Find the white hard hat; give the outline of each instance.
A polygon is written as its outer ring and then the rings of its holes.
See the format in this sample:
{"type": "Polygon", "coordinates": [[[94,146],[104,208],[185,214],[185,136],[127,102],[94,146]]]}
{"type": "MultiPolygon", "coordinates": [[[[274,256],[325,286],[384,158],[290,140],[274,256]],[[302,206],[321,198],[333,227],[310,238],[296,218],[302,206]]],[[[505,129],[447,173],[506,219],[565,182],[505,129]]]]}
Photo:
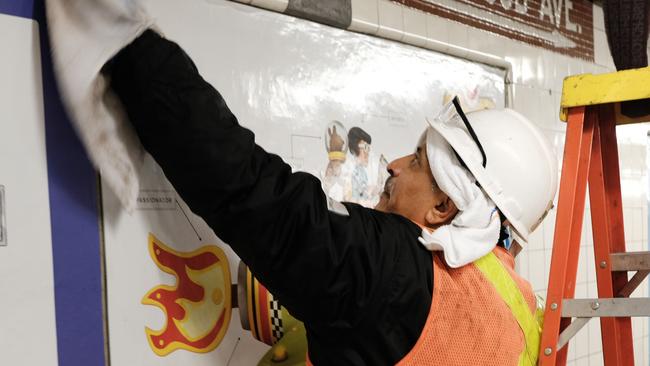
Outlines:
{"type": "Polygon", "coordinates": [[[530,233],[539,225],[552,207],[557,188],[558,180],[557,160],[548,141],[543,135],[540,129],[522,115],[510,109],[499,109],[485,110],[464,114],[457,99],[446,105],[437,117],[429,123],[451,146],[482,188],[506,218],[517,236],[527,242],[530,233]]]}

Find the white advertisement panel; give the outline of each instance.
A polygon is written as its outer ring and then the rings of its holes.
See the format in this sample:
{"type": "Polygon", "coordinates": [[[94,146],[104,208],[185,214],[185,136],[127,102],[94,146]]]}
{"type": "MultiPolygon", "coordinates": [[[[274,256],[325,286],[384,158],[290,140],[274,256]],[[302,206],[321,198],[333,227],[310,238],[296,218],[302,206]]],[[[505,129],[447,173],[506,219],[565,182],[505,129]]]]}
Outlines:
{"type": "Polygon", "coordinates": [[[43,101],[38,24],[33,20],[0,14],[0,44],[3,50],[0,60],[0,365],[57,365],[57,353],[52,248],[43,101]]]}
{"type": "MultiPolygon", "coordinates": [[[[258,143],[268,151],[278,154],[295,169],[310,172],[322,180],[325,191],[334,199],[357,202],[369,206],[375,203],[386,177],[385,168],[388,161],[412,152],[425,124],[425,117],[433,115],[452,96],[459,95],[467,109],[504,106],[504,71],[421,49],[325,26],[228,1],[184,1],[159,0],[150,2],[150,9],[165,36],[178,42],[194,60],[202,74],[224,97],[241,124],[253,130],[258,143]]],[[[109,350],[111,365],[257,365],[269,348],[241,326],[252,327],[238,312],[243,305],[237,294],[246,283],[238,283],[239,259],[210,229],[201,219],[193,215],[177,195],[153,160],[148,159],[141,173],[142,185],[135,212],[126,214],[110,190],[102,190],[107,285],[109,350]]]]}

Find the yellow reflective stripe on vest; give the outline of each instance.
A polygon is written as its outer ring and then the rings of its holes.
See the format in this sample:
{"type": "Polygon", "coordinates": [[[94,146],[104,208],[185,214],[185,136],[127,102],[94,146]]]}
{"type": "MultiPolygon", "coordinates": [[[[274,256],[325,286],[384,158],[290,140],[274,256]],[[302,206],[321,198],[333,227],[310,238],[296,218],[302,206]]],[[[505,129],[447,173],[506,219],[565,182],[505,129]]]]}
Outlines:
{"type": "Polygon", "coordinates": [[[524,334],[526,346],[519,359],[519,366],[533,366],[537,364],[538,353],[540,345],[541,325],[539,324],[535,315],[531,313],[530,309],[521,291],[504,266],[494,253],[490,253],[474,262],[476,266],[493,285],[500,296],[511,310],[524,334]]]}

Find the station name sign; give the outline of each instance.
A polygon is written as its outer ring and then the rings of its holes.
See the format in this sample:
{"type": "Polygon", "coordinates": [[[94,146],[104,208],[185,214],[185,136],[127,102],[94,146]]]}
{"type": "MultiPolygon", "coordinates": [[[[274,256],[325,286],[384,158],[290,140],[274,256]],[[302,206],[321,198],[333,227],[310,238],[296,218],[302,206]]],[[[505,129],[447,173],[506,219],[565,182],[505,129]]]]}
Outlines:
{"type": "Polygon", "coordinates": [[[593,3],[586,0],[394,0],[394,1],[446,18],[530,44],[552,50],[556,52],[590,61],[594,60],[593,23],[593,3]]]}

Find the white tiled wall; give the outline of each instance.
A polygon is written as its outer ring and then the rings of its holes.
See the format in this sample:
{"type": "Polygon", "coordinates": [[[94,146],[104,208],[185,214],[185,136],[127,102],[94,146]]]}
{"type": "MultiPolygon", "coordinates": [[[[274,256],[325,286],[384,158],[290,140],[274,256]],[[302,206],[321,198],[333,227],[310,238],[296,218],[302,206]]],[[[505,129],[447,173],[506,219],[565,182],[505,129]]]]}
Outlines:
{"type": "MultiPolygon", "coordinates": [[[[587,62],[535,47],[459,23],[382,0],[353,0],[353,30],[430,48],[454,46],[497,56],[510,62],[512,66],[512,107],[527,116],[542,128],[555,148],[558,160],[562,159],[566,125],[558,119],[563,78],[569,75],[584,73],[603,73],[615,70],[608,48],[605,34],[602,8],[594,5],[594,26],[595,62],[587,62]],[[378,27],[372,23],[378,20],[378,27]]],[[[620,126],[618,130],[626,238],[628,250],[647,250],[647,176],[646,151],[648,124],[620,126]]],[[[533,235],[528,246],[518,259],[518,270],[530,280],[537,294],[545,296],[547,288],[554,230],[555,212],[552,212],[546,221],[533,235]]],[[[603,365],[599,322],[595,318],[569,343],[569,365],[603,365]]],[[[589,205],[587,200],[586,213],[575,297],[597,297],[589,205]]],[[[635,318],[633,322],[636,365],[648,365],[648,318],[635,318]]],[[[648,296],[648,285],[643,283],[633,296],[648,296]]]]}
{"type": "MultiPolygon", "coordinates": [[[[566,125],[558,118],[563,79],[569,75],[585,73],[603,73],[615,70],[605,37],[603,13],[599,6],[594,5],[594,30],[595,62],[583,61],[529,45],[410,8],[385,0],[352,0],[352,23],[349,30],[378,36],[484,62],[495,63],[495,59],[484,54],[489,54],[511,63],[511,106],[539,125],[553,144],[559,161],[562,160],[566,125]]],[[[648,189],[647,134],[650,124],[618,126],[619,153],[621,169],[625,232],[628,251],[648,250],[647,222],[648,189]]],[[[533,234],[528,246],[518,258],[518,269],[531,283],[538,294],[546,296],[555,220],[554,210],[539,229],[533,234]]],[[[603,365],[599,322],[593,319],[569,344],[569,365],[603,365]]],[[[576,287],[576,297],[597,297],[588,196],[576,287]]],[[[649,365],[648,346],[648,318],[635,318],[633,322],[635,360],[637,365],[649,365]]],[[[286,7],[287,0],[252,0],[253,5],[275,9],[286,7]]],[[[632,296],[648,296],[648,284],[644,282],[632,296]]],[[[236,0],[248,3],[250,0],[236,0]]]]}

